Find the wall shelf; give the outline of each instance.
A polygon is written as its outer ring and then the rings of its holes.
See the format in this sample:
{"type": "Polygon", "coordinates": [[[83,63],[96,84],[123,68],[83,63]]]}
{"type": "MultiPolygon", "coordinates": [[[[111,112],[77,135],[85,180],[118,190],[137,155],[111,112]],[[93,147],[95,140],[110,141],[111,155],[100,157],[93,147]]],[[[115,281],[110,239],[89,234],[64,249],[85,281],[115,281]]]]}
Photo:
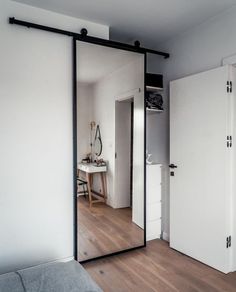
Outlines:
{"type": "Polygon", "coordinates": [[[154,91],[163,91],[163,88],[161,87],[147,86],[146,85],[146,90],[149,91],[153,92],[154,91]]]}
{"type": "Polygon", "coordinates": [[[156,90],[158,88],[162,89],[163,87],[163,75],[159,74],[146,73],[146,86],[147,90],[149,88],[152,90],[156,90]]]}
{"type": "Polygon", "coordinates": [[[146,108],[147,113],[149,114],[160,113],[164,111],[165,110],[154,109],[146,108]]]}

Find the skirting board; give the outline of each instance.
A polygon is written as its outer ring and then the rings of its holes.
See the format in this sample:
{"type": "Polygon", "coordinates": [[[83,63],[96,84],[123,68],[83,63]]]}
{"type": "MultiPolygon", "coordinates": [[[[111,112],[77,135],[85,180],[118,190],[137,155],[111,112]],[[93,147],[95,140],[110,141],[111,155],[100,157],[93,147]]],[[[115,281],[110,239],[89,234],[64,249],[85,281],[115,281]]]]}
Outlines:
{"type": "Polygon", "coordinates": [[[24,268],[24,270],[30,269],[30,268],[38,266],[44,266],[50,264],[62,262],[67,262],[75,259],[74,258],[73,256],[64,258],[58,259],[56,259],[56,260],[43,263],[37,265],[24,268]]]}
{"type": "MultiPolygon", "coordinates": [[[[54,263],[61,262],[67,262],[73,260],[74,260],[74,256],[69,257],[60,259],[57,259],[53,261],[43,263],[31,266],[20,268],[18,269],[21,270],[25,270],[33,268],[31,267],[43,266],[54,263]]],[[[8,274],[12,272],[15,272],[13,271],[9,272],[7,272],[0,275],[8,274]]]]}
{"type": "Polygon", "coordinates": [[[73,260],[74,260],[74,256],[70,256],[72,257],[60,258],[62,259],[56,259],[56,260],[43,263],[42,263],[36,266],[40,266],[56,263],[63,262],[67,262],[73,260]]]}

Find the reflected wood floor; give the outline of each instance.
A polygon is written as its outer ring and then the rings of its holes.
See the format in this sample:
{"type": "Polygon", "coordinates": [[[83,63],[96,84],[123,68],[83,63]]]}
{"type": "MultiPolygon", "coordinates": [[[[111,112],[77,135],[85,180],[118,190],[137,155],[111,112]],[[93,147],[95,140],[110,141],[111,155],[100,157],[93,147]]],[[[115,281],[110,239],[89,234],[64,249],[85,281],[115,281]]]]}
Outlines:
{"type": "Polygon", "coordinates": [[[110,253],[126,249],[137,246],[143,245],[144,240],[143,235],[143,230],[132,222],[132,209],[130,208],[114,209],[103,203],[96,203],[90,210],[89,206],[88,199],[83,196],[79,196],[78,201],[78,237],[79,235],[78,242],[79,259],[80,261],[110,253]]]}
{"type": "Polygon", "coordinates": [[[236,292],[236,273],[231,273],[226,275],[207,266],[174,250],[170,249],[167,242],[159,240],[154,240],[147,243],[147,247],[123,254],[104,259],[98,260],[84,264],[83,266],[91,276],[105,292],[119,292],[124,291],[147,292],[157,291],[162,292],[236,292]]]}

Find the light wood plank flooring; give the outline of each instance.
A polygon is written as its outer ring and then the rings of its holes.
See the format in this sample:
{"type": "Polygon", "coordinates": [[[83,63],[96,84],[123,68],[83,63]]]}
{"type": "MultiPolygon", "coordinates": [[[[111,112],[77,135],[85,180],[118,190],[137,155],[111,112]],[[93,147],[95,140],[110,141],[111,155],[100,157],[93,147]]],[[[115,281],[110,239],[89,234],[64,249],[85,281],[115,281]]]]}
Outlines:
{"type": "Polygon", "coordinates": [[[95,257],[138,246],[143,245],[144,239],[144,234],[142,229],[132,222],[132,212],[131,208],[114,209],[103,203],[95,204],[90,210],[89,206],[88,199],[83,196],[79,196],[78,201],[78,243],[79,259],[80,261],[95,257]]]}
{"type": "Polygon", "coordinates": [[[166,242],[159,240],[155,240],[147,243],[147,247],[142,249],[104,259],[91,262],[84,264],[84,267],[92,277],[105,292],[119,292],[123,291],[148,292],[156,291],[161,292],[232,292],[236,292],[236,273],[231,273],[227,275],[217,271],[174,250],[170,249],[166,242]]]}

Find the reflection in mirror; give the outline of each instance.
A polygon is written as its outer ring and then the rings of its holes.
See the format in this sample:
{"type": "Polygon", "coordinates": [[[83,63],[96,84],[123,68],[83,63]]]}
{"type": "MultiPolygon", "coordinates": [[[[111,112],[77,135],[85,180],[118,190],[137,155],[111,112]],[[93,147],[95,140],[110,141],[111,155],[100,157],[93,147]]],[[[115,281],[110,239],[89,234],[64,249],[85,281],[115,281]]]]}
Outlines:
{"type": "Polygon", "coordinates": [[[78,257],[81,261],[144,245],[144,136],[145,132],[144,125],[144,55],[136,53],[77,41],[77,154],[78,160],[77,173],[78,237],[78,257]]]}
{"type": "Polygon", "coordinates": [[[99,125],[97,125],[95,137],[94,144],[94,151],[96,156],[100,156],[102,152],[102,143],[100,130],[99,125]]]}

